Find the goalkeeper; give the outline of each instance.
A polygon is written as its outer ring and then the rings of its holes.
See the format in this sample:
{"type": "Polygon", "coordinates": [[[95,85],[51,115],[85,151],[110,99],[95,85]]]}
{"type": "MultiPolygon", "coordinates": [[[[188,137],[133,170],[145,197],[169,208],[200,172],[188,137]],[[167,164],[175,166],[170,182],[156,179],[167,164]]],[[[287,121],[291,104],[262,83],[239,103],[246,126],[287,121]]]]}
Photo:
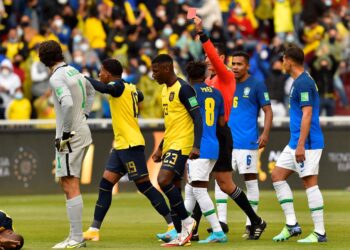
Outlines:
{"type": "Polygon", "coordinates": [[[57,249],[66,248],[77,248],[84,247],[86,244],[83,239],[82,228],[82,218],[83,200],[80,191],[79,181],[82,167],[82,163],[88,148],[92,141],[91,137],[91,133],[87,123],[86,118],[90,112],[94,96],[94,90],[91,85],[87,83],[86,79],[74,68],[65,63],[60,45],[52,40],[41,43],[39,50],[39,56],[42,63],[49,68],[52,74],[50,78],[50,86],[53,91],[53,97],[56,116],[56,137],[55,141],[56,151],[56,177],[60,178],[61,185],[66,197],[66,203],[67,213],[70,223],[70,233],[66,240],[55,245],[53,248],[57,249]]]}

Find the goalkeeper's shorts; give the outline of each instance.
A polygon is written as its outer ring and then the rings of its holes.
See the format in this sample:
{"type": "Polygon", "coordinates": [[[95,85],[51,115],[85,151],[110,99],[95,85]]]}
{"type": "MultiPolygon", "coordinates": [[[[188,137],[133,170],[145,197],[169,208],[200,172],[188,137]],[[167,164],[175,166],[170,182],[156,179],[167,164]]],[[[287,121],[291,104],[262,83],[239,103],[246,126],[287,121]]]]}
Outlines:
{"type": "Polygon", "coordinates": [[[81,174],[82,164],[88,148],[90,146],[87,146],[87,147],[79,149],[75,149],[74,151],[68,152],[58,152],[56,149],[56,159],[55,170],[56,177],[66,177],[73,176],[79,178],[81,177],[81,174]]]}

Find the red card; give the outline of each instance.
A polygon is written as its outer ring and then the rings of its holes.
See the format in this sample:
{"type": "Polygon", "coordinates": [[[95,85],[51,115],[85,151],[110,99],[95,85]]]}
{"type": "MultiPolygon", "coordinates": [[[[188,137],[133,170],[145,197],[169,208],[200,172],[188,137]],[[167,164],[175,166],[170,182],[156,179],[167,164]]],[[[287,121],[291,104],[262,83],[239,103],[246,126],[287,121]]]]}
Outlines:
{"type": "Polygon", "coordinates": [[[196,15],[196,8],[188,8],[187,17],[187,19],[193,19],[196,15]]]}

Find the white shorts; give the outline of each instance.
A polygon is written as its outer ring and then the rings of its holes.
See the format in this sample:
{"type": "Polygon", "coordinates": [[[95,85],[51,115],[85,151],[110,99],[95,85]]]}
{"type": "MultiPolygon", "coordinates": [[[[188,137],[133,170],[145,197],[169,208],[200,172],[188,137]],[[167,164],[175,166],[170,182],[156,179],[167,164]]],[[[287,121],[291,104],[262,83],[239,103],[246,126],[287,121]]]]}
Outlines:
{"type": "Polygon", "coordinates": [[[79,178],[81,177],[81,171],[84,158],[89,147],[88,145],[87,147],[79,149],[74,150],[74,151],[69,153],[67,152],[58,152],[56,149],[56,176],[57,178],[61,177],[65,177],[72,176],[79,178]]]}
{"type": "Polygon", "coordinates": [[[312,175],[318,175],[319,169],[319,163],[322,153],[322,149],[306,150],[305,151],[305,161],[302,163],[297,163],[296,160],[295,154],[295,150],[290,148],[288,144],[282,152],[279,157],[276,163],[276,166],[283,168],[292,170],[298,173],[300,178],[301,178],[312,175]]]}
{"type": "Polygon", "coordinates": [[[258,173],[257,169],[258,151],[258,150],[235,149],[234,150],[233,148],[232,155],[232,167],[235,172],[239,171],[239,174],[256,174],[258,173]]]}
{"type": "Polygon", "coordinates": [[[194,181],[209,181],[209,177],[216,162],[216,160],[208,159],[198,159],[194,160],[189,160],[187,161],[188,165],[188,182],[190,183],[194,181]]]}

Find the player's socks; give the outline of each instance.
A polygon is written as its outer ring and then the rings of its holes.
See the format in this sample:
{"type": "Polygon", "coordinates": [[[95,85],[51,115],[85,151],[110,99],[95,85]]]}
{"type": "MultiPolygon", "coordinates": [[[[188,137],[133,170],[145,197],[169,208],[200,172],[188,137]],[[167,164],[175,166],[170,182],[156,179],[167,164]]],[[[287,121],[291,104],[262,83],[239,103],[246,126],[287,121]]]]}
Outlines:
{"type": "Polygon", "coordinates": [[[227,224],[227,205],[228,195],[222,191],[217,183],[216,179],[215,181],[215,197],[217,210],[218,214],[218,218],[220,222],[227,224]]]}
{"type": "Polygon", "coordinates": [[[287,182],[285,181],[279,181],[273,183],[274,188],[276,192],[277,198],[279,202],[280,203],[286,218],[286,224],[289,225],[295,225],[297,222],[294,209],[293,200],[293,195],[291,190],[287,182]]]}
{"type": "Polygon", "coordinates": [[[94,220],[91,226],[92,227],[96,228],[100,228],[104,218],[111,204],[112,200],[112,191],[114,184],[110,182],[104,178],[102,178],[100,182],[99,189],[99,194],[98,199],[95,206],[94,216],[94,220]]]}
{"type": "Polygon", "coordinates": [[[213,203],[208,193],[207,188],[203,188],[195,187],[193,189],[193,193],[195,197],[199,204],[203,214],[209,222],[214,232],[218,232],[222,231],[222,229],[216,214],[215,208],[213,203]]]}
{"type": "Polygon", "coordinates": [[[156,210],[158,213],[162,215],[167,223],[168,224],[172,223],[172,220],[169,208],[168,207],[165,200],[160,192],[152,185],[150,181],[146,181],[146,182],[139,183],[137,184],[135,183],[139,191],[145,195],[150,201],[152,205],[156,210]]]}
{"type": "Polygon", "coordinates": [[[262,219],[255,213],[246,196],[244,192],[237,186],[236,187],[236,188],[230,196],[236,203],[246,214],[250,220],[252,224],[257,225],[259,225],[262,221],[262,219]]]}
{"type": "Polygon", "coordinates": [[[161,187],[161,188],[165,195],[168,197],[172,210],[174,210],[181,220],[184,220],[188,218],[189,217],[184,205],[183,199],[179,190],[173,183],[161,187]]]}
{"type": "Polygon", "coordinates": [[[198,202],[197,201],[193,211],[192,216],[196,221],[196,226],[193,232],[193,236],[191,237],[194,238],[190,240],[194,241],[198,241],[199,240],[198,231],[199,226],[202,215],[202,212],[198,202]]]}
{"type": "Polygon", "coordinates": [[[83,204],[83,200],[81,195],[79,195],[75,197],[66,201],[67,214],[70,222],[70,239],[78,242],[82,242],[83,240],[82,225],[82,216],[83,204]]]}
{"type": "Polygon", "coordinates": [[[196,199],[193,193],[193,187],[189,184],[187,183],[185,186],[185,197],[184,202],[186,210],[187,210],[191,215],[193,211],[196,204],[196,199]]]}
{"type": "Polygon", "coordinates": [[[324,220],[323,212],[324,204],[322,195],[318,186],[317,185],[306,189],[307,199],[308,197],[308,203],[311,213],[312,219],[314,223],[314,232],[318,233],[320,235],[324,235],[325,233],[324,220]]]}
{"type": "MultiPolygon", "coordinates": [[[[259,200],[259,193],[258,180],[252,180],[248,181],[245,181],[246,186],[247,190],[247,197],[250,204],[255,212],[257,212],[258,208],[259,200]]],[[[250,226],[252,224],[247,216],[246,225],[246,226],[250,226]]]]}
{"type": "Polygon", "coordinates": [[[177,233],[181,232],[182,227],[181,220],[176,212],[176,210],[175,212],[172,208],[171,210],[171,217],[175,228],[177,232],[177,233]]]}

